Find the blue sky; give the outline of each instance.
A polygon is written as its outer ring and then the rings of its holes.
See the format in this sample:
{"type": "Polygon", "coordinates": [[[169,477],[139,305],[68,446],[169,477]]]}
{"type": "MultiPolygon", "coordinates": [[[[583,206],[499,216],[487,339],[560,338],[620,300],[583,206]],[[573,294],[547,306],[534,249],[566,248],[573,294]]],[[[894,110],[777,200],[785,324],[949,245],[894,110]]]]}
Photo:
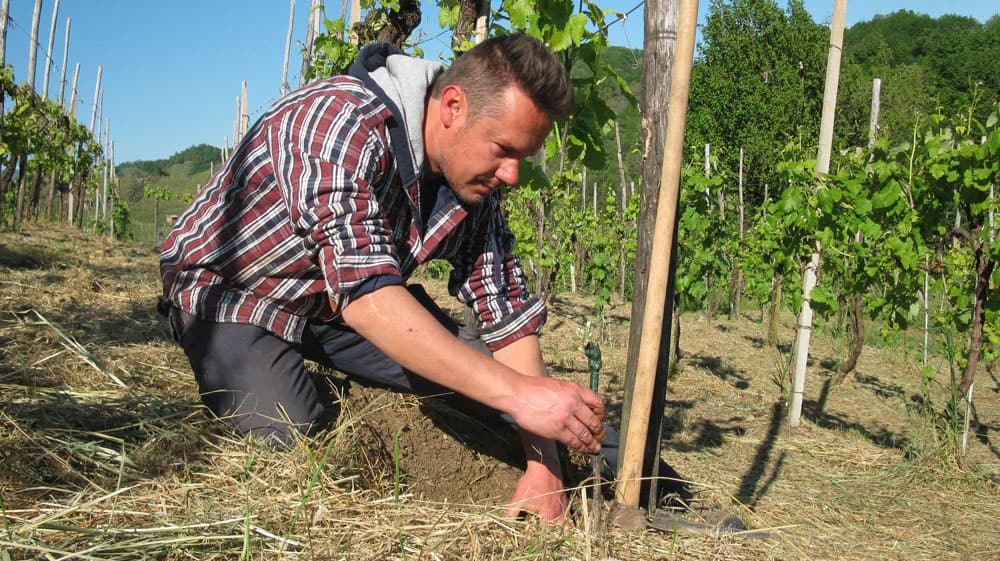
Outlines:
{"type": "MultiPolygon", "coordinates": [[[[49,98],[58,99],[66,21],[72,19],[67,63],[65,96],[68,101],[74,66],[80,64],[76,118],[85,125],[90,123],[98,65],[102,65],[103,116],[110,121],[109,134],[115,145],[116,162],[165,158],[191,145],[205,143],[220,146],[226,136],[231,137],[241,82],[248,81],[248,110],[253,121],[278,97],[289,17],[289,0],[175,0],[168,2],[129,0],[61,0],[54,41],[52,70],[49,79],[49,98]]],[[[1000,12],[995,0],[957,0],[949,3],[927,0],[851,0],[847,8],[847,25],[904,8],[934,16],[951,13],[974,17],[981,22],[1000,12]]],[[[5,62],[13,66],[17,81],[26,81],[32,16],[35,0],[11,0],[5,62]]],[[[611,43],[641,49],[643,38],[643,11],[640,0],[597,0],[602,7],[627,12],[638,6],[625,21],[611,27],[611,43]]],[[[35,87],[41,92],[44,79],[44,64],[55,0],[43,0],[35,87]]],[[[437,38],[435,3],[424,0],[425,51],[432,57],[449,42],[447,34],[437,38]]],[[[310,0],[296,0],[293,42],[304,42],[310,0]]],[[[817,23],[831,22],[834,0],[806,0],[805,4],[817,23]]],[[[289,83],[297,84],[301,58],[294,43],[289,66],[289,83]]],[[[327,1],[330,17],[339,16],[341,2],[327,1]]],[[[703,15],[710,2],[701,0],[700,9],[703,15]]]]}

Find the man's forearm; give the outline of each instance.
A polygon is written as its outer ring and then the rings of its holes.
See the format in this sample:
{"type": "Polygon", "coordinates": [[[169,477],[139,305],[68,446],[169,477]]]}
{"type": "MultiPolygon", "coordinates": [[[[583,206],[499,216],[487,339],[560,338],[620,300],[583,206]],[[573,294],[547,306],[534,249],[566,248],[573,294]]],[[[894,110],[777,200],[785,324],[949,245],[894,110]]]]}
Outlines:
{"type": "MultiPolygon", "coordinates": [[[[537,336],[529,336],[517,340],[494,353],[494,357],[501,363],[526,376],[539,377],[546,376],[539,340],[537,336]]],[[[529,463],[536,462],[545,466],[552,471],[557,477],[561,477],[561,470],[554,441],[523,430],[520,435],[526,458],[529,463]]]]}
{"type": "Polygon", "coordinates": [[[345,322],[404,368],[477,401],[504,411],[509,409],[517,372],[462,343],[450,333],[402,286],[386,286],[368,294],[349,304],[342,314],[345,322]]]}
{"type": "Polygon", "coordinates": [[[510,414],[521,427],[541,437],[557,439],[574,449],[596,451],[605,434],[600,422],[604,412],[603,404],[596,394],[575,384],[545,377],[537,337],[525,337],[498,351],[496,360],[465,345],[450,333],[401,286],[385,286],[362,296],[348,305],[343,313],[344,321],[404,368],[486,405],[510,414]]]}

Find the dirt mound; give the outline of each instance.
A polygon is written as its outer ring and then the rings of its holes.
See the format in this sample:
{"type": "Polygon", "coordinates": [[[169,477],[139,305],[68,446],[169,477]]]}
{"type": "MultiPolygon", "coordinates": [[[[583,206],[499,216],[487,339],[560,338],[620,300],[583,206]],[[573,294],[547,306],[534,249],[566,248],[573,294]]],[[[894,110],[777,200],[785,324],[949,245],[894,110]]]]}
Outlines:
{"type": "Polygon", "coordinates": [[[397,467],[402,491],[424,501],[433,502],[490,505],[502,505],[513,493],[525,465],[516,433],[507,426],[490,425],[454,409],[437,398],[416,398],[381,388],[352,384],[344,401],[344,411],[340,422],[351,423],[353,431],[374,464],[394,478],[397,467]]]}

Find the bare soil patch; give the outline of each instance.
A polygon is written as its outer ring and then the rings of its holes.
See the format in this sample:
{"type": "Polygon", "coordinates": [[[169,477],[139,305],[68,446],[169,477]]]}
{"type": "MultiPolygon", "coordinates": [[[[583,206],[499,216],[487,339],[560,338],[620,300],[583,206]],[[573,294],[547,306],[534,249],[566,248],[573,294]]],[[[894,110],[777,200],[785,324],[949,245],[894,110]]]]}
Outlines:
{"type": "MultiPolygon", "coordinates": [[[[700,497],[740,514],[751,527],[769,529],[772,539],[754,540],[634,533],[608,527],[598,536],[579,516],[577,529],[542,528],[534,521],[509,521],[499,518],[523,467],[516,436],[504,427],[488,426],[430,400],[352,384],[336,427],[288,452],[278,452],[233,436],[203,415],[188,366],[154,309],[159,287],[155,252],[54,225],[28,225],[22,233],[0,233],[0,551],[11,558],[172,559],[511,559],[983,559],[1000,559],[1000,379],[986,364],[976,380],[976,405],[980,420],[963,459],[915,406],[921,394],[917,337],[901,337],[885,347],[865,347],[855,377],[839,387],[827,384],[845,347],[829,328],[817,330],[812,349],[803,426],[789,430],[778,385],[787,357],[764,343],[764,329],[755,313],[707,322],[692,314],[682,316],[681,370],[668,389],[663,456],[697,487],[700,497]]],[[[614,423],[619,420],[631,306],[615,303],[599,315],[588,297],[554,295],[543,341],[550,374],[587,383],[587,360],[580,348],[587,336],[600,342],[603,356],[602,385],[614,423]]],[[[423,279],[429,293],[460,318],[440,280],[423,279]]],[[[931,396],[942,405],[948,365],[935,358],[939,375],[931,396]]],[[[583,479],[580,461],[568,464],[570,486],[583,479]]],[[[790,345],[793,317],[780,330],[790,345]]],[[[579,491],[573,490],[573,509],[581,508],[579,491]]]]}

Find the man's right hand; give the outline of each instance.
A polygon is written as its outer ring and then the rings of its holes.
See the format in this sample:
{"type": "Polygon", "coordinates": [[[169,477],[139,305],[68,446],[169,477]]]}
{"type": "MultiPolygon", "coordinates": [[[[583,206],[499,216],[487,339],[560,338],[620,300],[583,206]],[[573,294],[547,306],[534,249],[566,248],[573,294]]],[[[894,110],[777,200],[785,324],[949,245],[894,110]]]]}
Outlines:
{"type": "Polygon", "coordinates": [[[515,390],[515,402],[507,409],[519,427],[541,436],[560,441],[571,449],[581,452],[598,452],[606,433],[602,423],[606,413],[603,402],[596,393],[575,383],[546,377],[526,377],[522,376],[515,390]]]}

